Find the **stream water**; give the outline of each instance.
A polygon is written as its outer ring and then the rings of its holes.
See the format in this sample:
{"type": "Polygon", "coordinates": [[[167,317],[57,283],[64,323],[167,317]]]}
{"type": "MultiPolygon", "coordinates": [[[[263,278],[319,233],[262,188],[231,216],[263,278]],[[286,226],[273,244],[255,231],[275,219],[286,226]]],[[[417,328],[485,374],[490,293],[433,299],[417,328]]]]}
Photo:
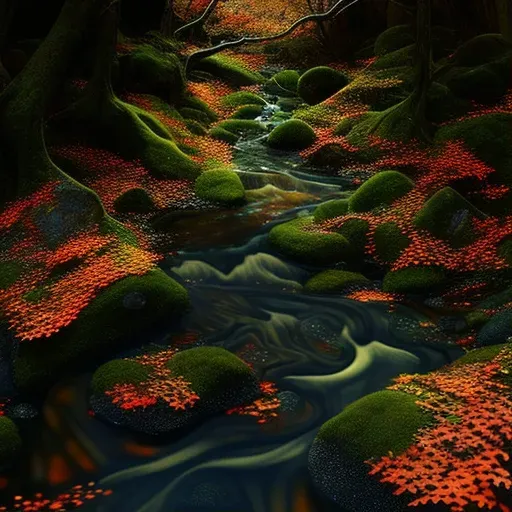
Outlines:
{"type": "MultiPolygon", "coordinates": [[[[300,166],[298,160],[269,153],[258,140],[240,144],[236,161],[244,183],[253,188],[264,187],[260,200],[241,211],[217,212],[214,224],[205,221],[201,237],[190,238],[187,246],[182,244],[192,226],[202,225],[196,217],[180,224],[182,250],[165,260],[164,269],[187,286],[194,306],[181,325],[185,332],[196,334],[192,343],[221,346],[246,357],[263,379],[275,382],[280,392],[282,412],[277,420],[260,426],[252,417],[220,415],[211,419],[181,437],[152,444],[97,421],[87,414],[87,385],[90,375],[80,375],[53,388],[43,408],[43,430],[29,470],[33,487],[40,489],[45,483],[56,489],[93,479],[102,487],[113,489],[113,495],[87,503],[83,510],[113,512],[323,512],[339,509],[321,501],[310,487],[307,472],[308,450],[320,425],[357,398],[383,388],[392,377],[404,372],[426,372],[459,357],[461,351],[419,330],[409,329],[427,318],[416,310],[400,306],[390,313],[388,304],[355,302],[341,297],[304,294],[301,287],[312,271],[281,260],[267,244],[267,235],[272,226],[309,210],[321,200],[346,194],[346,184],[341,178],[319,177],[300,166]]],[[[170,332],[154,342],[165,345],[170,332]]]]}

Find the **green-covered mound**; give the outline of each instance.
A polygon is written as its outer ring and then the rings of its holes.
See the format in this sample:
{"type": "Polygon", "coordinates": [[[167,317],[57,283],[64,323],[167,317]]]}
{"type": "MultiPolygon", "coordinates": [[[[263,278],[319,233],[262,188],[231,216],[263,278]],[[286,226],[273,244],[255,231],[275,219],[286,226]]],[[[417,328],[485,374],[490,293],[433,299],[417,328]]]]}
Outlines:
{"type": "Polygon", "coordinates": [[[442,267],[409,267],[388,272],[384,277],[383,284],[383,290],[390,293],[419,294],[434,292],[440,289],[445,284],[447,279],[446,272],[442,267]]]}
{"type": "Polygon", "coordinates": [[[207,417],[251,402],[261,394],[257,377],[251,368],[234,354],[222,348],[204,346],[177,352],[173,349],[147,353],[142,357],[111,361],[98,368],[92,378],[90,404],[96,414],[108,421],[136,432],[152,435],[164,434],[193,425],[207,417]],[[126,393],[127,386],[131,392],[126,393]]]}
{"type": "Polygon", "coordinates": [[[263,77],[258,73],[252,71],[243,66],[240,62],[221,54],[217,54],[203,59],[194,65],[196,69],[209,73],[214,76],[222,79],[236,86],[245,86],[258,84],[264,81],[263,77]]]}
{"type": "Polygon", "coordinates": [[[292,119],[282,123],[272,130],[268,138],[267,142],[269,146],[275,149],[288,150],[299,150],[307,148],[314,143],[316,136],[313,128],[303,121],[296,119],[292,119]]]}
{"type": "Polygon", "coordinates": [[[346,238],[339,234],[335,233],[324,234],[306,231],[303,229],[314,224],[313,216],[309,217],[302,217],[276,226],[270,231],[268,239],[270,244],[278,250],[283,255],[293,260],[310,265],[327,265],[343,261],[351,255],[351,251],[350,244],[346,238]]]}
{"type": "Polygon", "coordinates": [[[345,74],[334,69],[324,66],[319,66],[309,70],[301,76],[298,82],[297,90],[298,94],[304,101],[310,105],[315,105],[323,101],[331,96],[347,85],[349,81],[345,74]]]}
{"type": "Polygon", "coordinates": [[[389,28],[380,34],[377,38],[374,45],[374,52],[377,57],[380,57],[384,55],[395,51],[410,45],[414,43],[415,40],[414,35],[414,31],[410,25],[398,25],[389,28]]]}
{"type": "Polygon", "coordinates": [[[244,119],[253,120],[262,114],[263,107],[260,105],[246,105],[239,108],[231,117],[234,119],[244,119]]]}
{"type": "Polygon", "coordinates": [[[235,205],[240,204],[244,201],[245,195],[245,191],[242,183],[237,173],[229,169],[219,168],[207,171],[200,175],[195,184],[195,191],[198,197],[209,201],[218,202],[227,205],[235,205]]]}
{"type": "Polygon", "coordinates": [[[410,243],[409,237],[402,232],[397,224],[393,222],[388,222],[380,224],[375,230],[374,235],[375,250],[377,257],[383,262],[387,264],[392,263],[398,259],[404,249],[407,248],[410,243]]]}
{"type": "Polygon", "coordinates": [[[147,213],[152,211],[155,209],[155,205],[151,198],[145,190],[141,188],[133,188],[120,195],[114,202],[114,207],[118,213],[147,213]]]}
{"type": "Polygon", "coordinates": [[[414,188],[414,182],[400,172],[391,170],[389,171],[381,171],[366,181],[349,199],[349,212],[361,212],[370,211],[376,208],[389,205],[399,198],[405,195],[414,188]]]}
{"type": "Polygon", "coordinates": [[[0,416],[0,469],[7,469],[16,461],[19,456],[19,453],[22,447],[22,441],[17,427],[12,420],[5,416],[0,416]]]}
{"type": "Polygon", "coordinates": [[[231,145],[235,145],[240,137],[233,132],[221,127],[217,126],[214,127],[208,132],[210,136],[216,139],[227,143],[231,145]]]}
{"type": "Polygon", "coordinates": [[[304,286],[305,291],[313,293],[338,293],[353,285],[366,285],[370,283],[369,279],[359,273],[339,270],[327,270],[317,274],[308,280],[304,286]]]}
{"type": "Polygon", "coordinates": [[[405,393],[383,390],[366,396],[348,406],[339,414],[326,422],[320,429],[310,450],[308,464],[310,473],[317,488],[335,502],[353,512],[359,511],[363,496],[371,496],[371,503],[364,509],[373,512],[395,512],[402,510],[405,503],[402,497],[396,497],[377,481],[368,476],[369,466],[364,462],[373,457],[385,456],[390,453],[399,454],[407,449],[411,445],[418,430],[433,419],[416,404],[417,397],[405,393]]]}
{"type": "Polygon", "coordinates": [[[313,214],[315,222],[321,222],[325,220],[333,218],[344,215],[348,212],[348,199],[332,199],[334,200],[327,201],[317,206],[314,211],[313,214]]]}
{"type": "Polygon", "coordinates": [[[14,361],[14,376],[16,384],[21,388],[35,390],[44,388],[69,371],[96,355],[104,357],[130,340],[147,331],[148,326],[155,326],[179,317],[189,306],[187,291],[158,268],[144,275],[127,277],[100,291],[96,298],[80,313],[74,322],[57,333],[50,340],[28,343],[22,343],[14,361]]]}
{"type": "Polygon", "coordinates": [[[284,70],[277,73],[265,84],[265,88],[269,93],[277,95],[281,97],[293,97],[297,95],[298,82],[300,78],[300,76],[298,72],[294,70],[284,70]]]}
{"type": "Polygon", "coordinates": [[[505,39],[501,34],[483,34],[473,38],[466,42],[457,49],[453,56],[453,61],[460,66],[478,66],[500,57],[512,51],[512,44],[505,39]]]}
{"type": "Polygon", "coordinates": [[[220,100],[223,106],[231,108],[239,107],[247,105],[258,105],[265,106],[266,104],[265,100],[259,96],[254,93],[245,91],[239,91],[232,93],[225,96],[220,100]]]}

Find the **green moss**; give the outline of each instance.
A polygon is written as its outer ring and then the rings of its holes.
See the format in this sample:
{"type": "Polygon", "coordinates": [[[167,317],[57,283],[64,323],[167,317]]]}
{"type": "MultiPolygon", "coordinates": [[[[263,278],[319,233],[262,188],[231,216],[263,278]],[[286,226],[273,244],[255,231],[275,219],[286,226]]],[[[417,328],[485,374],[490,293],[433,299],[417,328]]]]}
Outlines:
{"type": "Polygon", "coordinates": [[[223,106],[232,108],[237,107],[248,105],[259,105],[263,106],[266,105],[265,100],[254,93],[245,91],[239,91],[225,96],[220,100],[223,106]]]}
{"type": "Polygon", "coordinates": [[[184,99],[182,103],[183,106],[186,107],[201,111],[208,117],[209,121],[214,122],[218,120],[218,116],[209,106],[206,102],[194,96],[191,96],[184,99]]]}
{"type": "Polygon", "coordinates": [[[336,231],[344,236],[350,243],[353,257],[362,258],[368,238],[369,224],[366,220],[360,219],[349,219],[336,231]]]}
{"type": "Polygon", "coordinates": [[[153,211],[155,208],[155,204],[144,188],[133,188],[128,190],[119,196],[114,202],[114,207],[118,213],[147,213],[153,211]]]}
{"type": "Polygon", "coordinates": [[[136,235],[129,229],[120,222],[111,217],[107,215],[100,224],[100,233],[104,235],[112,234],[116,236],[121,239],[124,243],[137,247],[140,246],[136,235]]]}
{"type": "Polygon", "coordinates": [[[28,292],[23,295],[23,299],[31,303],[38,303],[44,298],[48,296],[49,296],[49,290],[44,287],[39,287],[28,292]]]}
{"type": "Polygon", "coordinates": [[[300,76],[298,72],[294,70],[285,70],[275,74],[266,84],[265,88],[270,94],[274,94],[283,97],[293,97],[297,95],[298,82],[300,78],[300,76]]]}
{"type": "Polygon", "coordinates": [[[486,324],[489,320],[491,316],[490,314],[482,310],[474,310],[467,314],[465,317],[466,322],[469,328],[479,328],[486,324]]]}
{"type": "Polygon", "coordinates": [[[382,224],[381,224],[375,229],[374,236],[375,248],[377,256],[385,263],[391,263],[397,260],[403,251],[410,244],[410,240],[408,236],[402,233],[402,231],[396,223],[392,222],[387,222],[382,224]]]}
{"type": "Polygon", "coordinates": [[[5,416],[0,416],[0,467],[6,468],[16,461],[22,446],[22,442],[18,428],[12,420],[5,416]]]}
{"type": "Polygon", "coordinates": [[[267,130],[263,124],[253,120],[233,119],[228,119],[218,124],[217,127],[228,131],[234,134],[238,135],[242,135],[252,133],[263,132],[267,130]]]}
{"type": "Polygon", "coordinates": [[[219,54],[203,59],[195,65],[196,69],[209,73],[230,83],[237,86],[242,86],[253,85],[264,81],[263,77],[258,73],[252,71],[244,67],[239,61],[220,54],[219,54]]]}
{"type": "Polygon", "coordinates": [[[301,76],[298,82],[297,92],[302,99],[307,103],[311,105],[315,105],[323,101],[331,96],[347,85],[349,80],[345,74],[331,68],[324,66],[319,66],[309,70],[301,76]]]}
{"type": "Polygon", "coordinates": [[[512,161],[512,146],[510,142],[510,131],[512,127],[512,114],[499,113],[497,114],[490,114],[468,119],[442,127],[436,132],[434,143],[439,144],[458,140],[463,141],[468,149],[472,151],[475,155],[489,165],[495,168],[499,178],[503,183],[512,185],[512,173],[510,169],[512,161]]]}
{"type": "Polygon", "coordinates": [[[471,39],[459,47],[454,54],[453,61],[460,66],[476,66],[484,64],[499,57],[512,50],[512,46],[501,34],[482,34],[471,39]]]}
{"type": "Polygon", "coordinates": [[[267,142],[269,146],[275,149],[288,150],[300,150],[308,147],[313,144],[316,139],[315,133],[311,126],[303,121],[296,119],[292,119],[282,123],[272,130],[268,138],[267,142]]]}
{"type": "Polygon", "coordinates": [[[313,222],[313,216],[309,217],[302,217],[276,226],[270,231],[268,240],[279,252],[288,257],[303,263],[314,265],[327,265],[342,261],[350,256],[350,245],[346,238],[341,235],[336,233],[326,234],[304,231],[304,228],[310,226],[313,222]]]}
{"type": "Polygon", "coordinates": [[[315,222],[321,222],[328,219],[344,215],[348,212],[348,199],[335,199],[333,200],[327,201],[317,206],[314,211],[313,214],[315,222]]]}
{"type": "Polygon", "coordinates": [[[447,85],[453,93],[462,98],[469,100],[474,100],[485,103],[492,103],[497,101],[506,94],[509,83],[509,77],[499,74],[489,65],[483,65],[472,69],[467,70],[463,68],[457,73],[453,73],[447,83],[447,85]]]}
{"type": "Polygon", "coordinates": [[[398,270],[389,272],[384,276],[383,285],[383,291],[393,293],[410,293],[417,294],[433,292],[441,288],[446,283],[446,275],[444,270],[439,267],[409,267],[398,270]]]}
{"type": "Polygon", "coordinates": [[[389,171],[381,171],[363,183],[355,193],[349,198],[349,211],[354,212],[361,212],[370,211],[376,208],[389,205],[399,198],[405,195],[414,188],[414,182],[400,172],[391,170],[389,171]]]}
{"type": "Polygon", "coordinates": [[[261,105],[246,105],[239,108],[231,117],[235,119],[244,119],[253,120],[262,114],[263,108],[261,105]]]}
{"type": "Polygon", "coordinates": [[[331,143],[322,146],[311,155],[308,159],[308,163],[313,166],[333,169],[338,170],[348,163],[353,161],[353,153],[352,153],[341,145],[335,143],[331,143]]]}
{"type": "Polygon", "coordinates": [[[187,129],[192,133],[199,136],[204,136],[208,134],[207,128],[197,121],[192,119],[186,119],[185,122],[187,129]]]}
{"type": "Polygon", "coordinates": [[[374,52],[377,58],[415,43],[414,32],[410,25],[398,25],[389,28],[380,34],[377,38],[374,45],[374,52]]]}
{"type": "Polygon", "coordinates": [[[349,456],[362,462],[372,458],[377,458],[387,455],[391,452],[395,455],[402,454],[414,441],[414,437],[420,428],[425,427],[433,421],[432,415],[423,411],[416,403],[417,397],[411,394],[397,391],[384,390],[368,395],[349,405],[340,413],[323,424],[318,433],[317,438],[323,441],[337,445],[349,456]]]}
{"type": "Polygon", "coordinates": [[[509,239],[500,244],[498,248],[498,255],[502,258],[507,262],[507,264],[512,266],[512,240],[509,239]]]}
{"type": "Polygon", "coordinates": [[[143,44],[136,47],[134,51],[119,58],[121,77],[123,84],[133,91],[156,94],[171,102],[174,102],[183,96],[185,89],[185,78],[183,68],[178,57],[172,53],[163,52],[148,44],[143,44]]]}
{"type": "Polygon", "coordinates": [[[412,66],[414,62],[415,49],[415,45],[413,44],[384,55],[380,57],[372,64],[371,69],[376,70],[381,70],[406,66],[412,66]]]}
{"type": "Polygon", "coordinates": [[[103,357],[130,339],[146,332],[149,327],[179,316],[185,311],[189,304],[186,290],[158,268],[140,276],[131,276],[124,278],[101,290],[96,297],[78,316],[74,322],[57,333],[47,342],[21,344],[14,363],[14,376],[16,384],[22,389],[35,391],[46,386],[62,376],[62,372],[70,371],[89,357],[99,354],[103,357]],[[128,299],[135,295],[146,300],[133,307],[128,299]]]}
{"type": "Polygon", "coordinates": [[[93,375],[91,383],[91,388],[94,394],[98,395],[110,390],[117,384],[132,384],[136,385],[148,379],[150,373],[149,366],[141,364],[133,360],[125,359],[117,359],[108,362],[99,367],[93,375]]]}
{"type": "Polygon", "coordinates": [[[470,102],[456,96],[452,92],[447,86],[437,82],[433,82],[428,92],[426,114],[428,121],[435,123],[442,123],[452,119],[457,118],[465,114],[470,108],[470,102]]]}
{"type": "Polygon", "coordinates": [[[190,382],[192,390],[199,395],[201,401],[214,402],[226,396],[235,396],[241,391],[245,391],[248,386],[254,387],[257,382],[254,372],[239,358],[225,349],[217,347],[197,347],[180,352],[173,356],[167,363],[168,368],[174,376],[182,376],[185,380],[190,382]]]}
{"type": "Polygon", "coordinates": [[[313,293],[337,293],[343,291],[348,285],[364,285],[370,283],[369,279],[359,273],[337,270],[327,270],[317,274],[306,282],[304,286],[304,290],[313,293]]]}
{"type": "Polygon", "coordinates": [[[0,261],[0,290],[6,289],[14,283],[21,275],[23,271],[23,266],[19,263],[15,261],[11,260],[12,261],[0,261]]]}
{"type": "Polygon", "coordinates": [[[486,216],[477,209],[461,195],[450,187],[445,187],[436,193],[426,201],[422,208],[416,215],[413,222],[416,227],[427,230],[436,237],[454,242],[454,245],[460,246],[462,244],[470,243],[473,239],[472,224],[470,221],[463,225],[464,219],[467,216],[482,219],[486,216]]]}
{"type": "Polygon", "coordinates": [[[187,107],[183,107],[179,111],[183,118],[189,120],[193,120],[203,125],[207,126],[211,122],[210,118],[207,114],[200,110],[193,108],[187,107]]]}
{"type": "Polygon", "coordinates": [[[235,145],[239,138],[237,135],[223,128],[218,126],[214,127],[208,132],[210,136],[216,139],[227,143],[231,145],[235,145]]]}
{"type": "Polygon", "coordinates": [[[358,117],[344,117],[338,124],[335,128],[333,132],[335,136],[346,136],[358,122],[358,117]]]}
{"type": "Polygon", "coordinates": [[[507,344],[499,344],[486,347],[482,348],[474,349],[470,351],[460,358],[456,360],[453,364],[454,366],[458,366],[466,364],[471,364],[484,362],[488,362],[495,358],[499,353],[507,344]]]}
{"type": "Polygon", "coordinates": [[[195,191],[198,196],[203,199],[229,205],[234,205],[239,204],[244,201],[245,195],[245,191],[242,183],[237,173],[228,169],[220,168],[204,172],[196,181],[195,186],[195,191]]]}

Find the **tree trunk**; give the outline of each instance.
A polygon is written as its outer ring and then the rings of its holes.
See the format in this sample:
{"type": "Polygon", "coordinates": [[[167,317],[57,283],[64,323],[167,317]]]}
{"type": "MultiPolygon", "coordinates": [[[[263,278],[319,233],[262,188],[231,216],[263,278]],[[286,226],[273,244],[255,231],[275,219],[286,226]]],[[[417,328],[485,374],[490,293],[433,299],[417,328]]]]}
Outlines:
{"type": "Polygon", "coordinates": [[[166,0],[161,22],[161,32],[164,37],[169,37],[173,34],[174,16],[174,0],[166,0]]]}
{"type": "Polygon", "coordinates": [[[512,6],[510,0],[495,0],[497,14],[501,33],[508,41],[512,42],[512,6]]]}
{"type": "Polygon", "coordinates": [[[4,50],[8,32],[14,13],[16,5],[16,0],[0,0],[0,92],[7,86],[10,81],[10,76],[9,74],[3,65],[1,57],[1,52],[4,50]]]}
{"type": "Polygon", "coordinates": [[[0,178],[13,194],[29,194],[47,180],[68,178],[51,160],[46,149],[43,133],[44,118],[49,104],[64,79],[70,59],[91,21],[106,0],[66,0],[57,20],[47,36],[20,74],[13,80],[0,96],[0,144],[7,162],[8,174],[4,168],[0,178]]]}

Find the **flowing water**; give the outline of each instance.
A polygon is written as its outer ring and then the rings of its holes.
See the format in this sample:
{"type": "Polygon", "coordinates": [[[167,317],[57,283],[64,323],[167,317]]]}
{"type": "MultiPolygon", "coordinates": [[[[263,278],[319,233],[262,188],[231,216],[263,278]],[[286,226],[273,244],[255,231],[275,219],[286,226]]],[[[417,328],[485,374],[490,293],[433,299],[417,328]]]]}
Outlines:
{"type": "MultiPolygon", "coordinates": [[[[83,510],[113,512],[321,512],[338,509],[323,502],[310,487],[307,472],[307,453],[319,427],[349,403],[388,384],[392,377],[404,372],[424,372],[438,367],[460,356],[460,350],[414,327],[427,318],[415,309],[398,306],[391,313],[386,303],[360,303],[337,296],[309,295],[301,287],[312,271],[282,260],[268,245],[267,234],[273,225],[309,210],[322,199],[346,195],[347,185],[342,179],[315,176],[293,159],[267,152],[258,140],[241,144],[236,155],[239,171],[245,184],[259,189],[259,199],[242,210],[216,213],[216,223],[205,222],[200,238],[191,238],[181,251],[165,260],[165,270],[188,287],[193,307],[182,323],[183,331],[195,334],[190,343],[223,346],[248,360],[262,379],[276,382],[283,409],[278,419],[262,425],[249,416],[221,415],[210,419],[185,435],[153,444],[95,420],[87,414],[87,385],[90,375],[80,375],[55,387],[44,404],[42,436],[36,440],[39,448],[28,471],[35,487],[49,481],[55,489],[92,479],[113,490],[112,496],[87,503],[83,510]]],[[[183,222],[181,243],[192,226],[201,225],[197,217],[183,222]]],[[[169,333],[154,342],[165,345],[169,333]]]]}

